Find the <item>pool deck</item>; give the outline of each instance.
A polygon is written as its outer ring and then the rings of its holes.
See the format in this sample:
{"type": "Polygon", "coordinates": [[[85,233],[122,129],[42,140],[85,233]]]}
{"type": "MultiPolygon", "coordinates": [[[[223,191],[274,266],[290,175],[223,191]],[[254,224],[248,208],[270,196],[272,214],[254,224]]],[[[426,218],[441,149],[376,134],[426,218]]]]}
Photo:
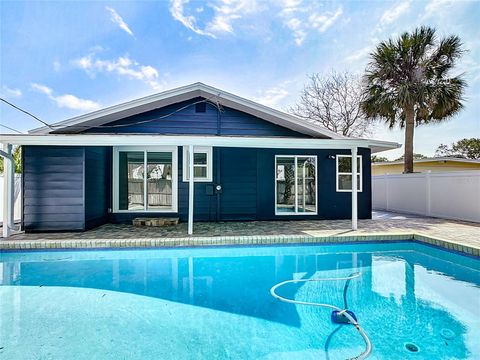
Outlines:
{"type": "Polygon", "coordinates": [[[22,233],[15,234],[8,238],[0,240],[0,249],[104,248],[129,247],[219,246],[224,245],[274,244],[295,243],[321,243],[412,240],[430,244],[473,256],[480,257],[480,224],[474,223],[375,211],[371,220],[360,220],[357,232],[350,230],[350,220],[273,221],[245,222],[195,223],[194,235],[187,236],[187,224],[183,223],[173,226],[157,228],[153,227],[136,227],[128,225],[107,224],[85,232],[43,233],[28,234],[22,233]]]}

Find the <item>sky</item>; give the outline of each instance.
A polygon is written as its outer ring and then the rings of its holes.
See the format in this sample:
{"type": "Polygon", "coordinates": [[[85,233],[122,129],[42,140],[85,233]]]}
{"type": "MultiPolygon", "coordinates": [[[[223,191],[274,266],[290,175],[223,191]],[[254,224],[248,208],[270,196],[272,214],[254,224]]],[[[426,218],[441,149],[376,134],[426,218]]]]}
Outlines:
{"type": "MultiPolygon", "coordinates": [[[[92,2],[0,1],[0,96],[49,123],[62,120],[108,106],[198,81],[284,111],[297,101],[309,74],[348,71],[361,77],[369,58],[369,54],[379,42],[424,24],[436,27],[440,37],[454,34],[460,36],[467,50],[453,75],[463,73],[468,84],[465,96],[465,110],[447,122],[415,128],[414,151],[431,157],[440,143],[448,144],[466,137],[480,137],[480,1],[431,0],[427,1],[321,1],[279,0],[270,2],[259,0],[212,0],[205,2],[181,0],[168,1],[114,2],[92,2]]],[[[33,119],[2,103],[0,107],[0,123],[23,132],[42,125],[33,119]]],[[[403,131],[378,124],[371,138],[403,143],[403,131]]],[[[403,149],[382,153],[391,160],[402,154],[403,149]]],[[[0,133],[11,133],[7,128],[1,128],[0,133]]]]}

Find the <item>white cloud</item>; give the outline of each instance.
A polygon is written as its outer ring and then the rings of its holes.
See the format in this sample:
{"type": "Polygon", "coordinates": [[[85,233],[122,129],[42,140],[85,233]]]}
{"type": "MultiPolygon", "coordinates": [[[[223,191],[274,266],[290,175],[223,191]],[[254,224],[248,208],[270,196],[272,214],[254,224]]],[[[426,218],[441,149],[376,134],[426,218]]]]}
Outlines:
{"type": "Polygon", "coordinates": [[[423,14],[419,17],[419,21],[422,22],[429,20],[437,22],[445,25],[450,23],[454,17],[459,16],[468,6],[479,3],[474,1],[444,0],[430,0],[425,6],[423,14]]]}
{"type": "Polygon", "coordinates": [[[393,22],[406,12],[407,12],[411,4],[411,0],[406,0],[408,1],[403,1],[399,4],[390,8],[384,12],[380,20],[381,25],[384,25],[389,24],[393,22]]]}
{"type": "Polygon", "coordinates": [[[123,19],[116,11],[116,10],[110,7],[106,6],[105,8],[110,14],[110,19],[113,23],[117,24],[120,28],[130,35],[134,36],[133,32],[131,30],[124,20],[123,19]]]}
{"type": "Polygon", "coordinates": [[[361,61],[366,59],[368,55],[372,52],[373,48],[372,46],[366,46],[366,47],[359,49],[355,51],[345,58],[345,61],[350,62],[361,61]]]}
{"type": "Polygon", "coordinates": [[[22,92],[20,89],[16,88],[10,88],[6,86],[3,86],[2,89],[2,96],[9,98],[17,98],[22,96],[22,92]]]}
{"type": "Polygon", "coordinates": [[[31,88],[36,91],[44,94],[50,96],[53,94],[53,90],[47,86],[36,83],[31,83],[31,88]]]}
{"type": "MultiPolygon", "coordinates": [[[[201,7],[188,6],[191,0],[171,0],[170,8],[170,12],[174,19],[180,22],[187,28],[200,35],[215,38],[227,34],[235,34],[235,30],[234,25],[241,19],[261,12],[268,6],[267,2],[255,0],[213,0],[207,4],[201,7]],[[206,12],[206,8],[209,8],[213,14],[210,18],[202,22],[202,17],[204,17],[206,12]]],[[[322,33],[328,30],[338,19],[343,13],[342,7],[338,7],[331,10],[324,10],[320,3],[301,0],[284,0],[281,2],[274,2],[270,3],[270,12],[278,12],[284,26],[291,30],[297,45],[301,45],[307,36],[312,31],[316,31],[322,33]]],[[[259,19],[259,21],[264,21],[267,19],[259,19]]]]}
{"type": "Polygon", "coordinates": [[[31,83],[31,88],[36,91],[48,96],[51,100],[55,102],[57,106],[63,108],[67,108],[76,110],[89,111],[97,110],[101,106],[97,102],[91,101],[93,100],[82,99],[70,94],[58,95],[59,96],[54,95],[54,91],[50,88],[44,85],[36,83],[31,83]]]}
{"type": "Polygon", "coordinates": [[[264,105],[271,107],[277,107],[280,103],[283,100],[289,95],[289,91],[286,88],[290,82],[288,81],[278,85],[270,88],[266,90],[261,92],[260,96],[254,98],[255,101],[264,105]]]}
{"type": "Polygon", "coordinates": [[[91,54],[72,61],[73,66],[82,69],[92,76],[99,72],[114,73],[121,76],[142,81],[157,91],[162,88],[159,79],[159,73],[157,69],[149,65],[142,65],[132,59],[127,55],[111,60],[106,60],[98,58],[92,53],[91,54]]]}
{"type": "MultiPolygon", "coordinates": [[[[213,11],[213,17],[202,26],[199,23],[198,19],[193,15],[188,13],[186,6],[190,0],[171,0],[170,11],[172,16],[190,30],[200,35],[216,38],[220,35],[227,34],[234,34],[233,23],[246,15],[257,12],[259,8],[256,0],[217,0],[206,5],[213,11]]],[[[200,13],[204,13],[204,7],[198,7],[191,12],[200,13]]]]}
{"type": "Polygon", "coordinates": [[[318,13],[314,13],[308,18],[310,26],[315,29],[322,33],[331,27],[337,19],[341,16],[343,12],[342,8],[338,8],[335,12],[327,12],[322,14],[318,13]]]}
{"type": "Polygon", "coordinates": [[[454,4],[454,0],[430,0],[425,7],[425,11],[422,17],[422,20],[432,17],[441,13],[446,10],[454,4]]]}
{"type": "Polygon", "coordinates": [[[333,11],[325,11],[315,6],[316,3],[303,4],[302,0],[284,0],[282,6],[282,11],[280,12],[280,16],[283,20],[284,25],[292,31],[295,41],[298,46],[302,45],[310,31],[317,31],[320,33],[327,31],[338,19],[343,13],[343,9],[339,7],[333,11]]]}

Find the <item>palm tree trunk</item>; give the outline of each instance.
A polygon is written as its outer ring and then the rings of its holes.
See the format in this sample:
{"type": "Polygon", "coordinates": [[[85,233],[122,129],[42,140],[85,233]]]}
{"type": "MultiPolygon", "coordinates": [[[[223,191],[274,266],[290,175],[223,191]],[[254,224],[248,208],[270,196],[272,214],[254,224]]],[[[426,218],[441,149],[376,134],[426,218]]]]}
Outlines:
{"type": "Polygon", "coordinates": [[[404,154],[404,173],[413,173],[414,168],[413,167],[413,146],[414,130],[415,124],[414,120],[415,115],[413,106],[406,109],[405,112],[406,117],[405,122],[406,123],[405,128],[405,142],[404,147],[405,145],[404,154]]]}

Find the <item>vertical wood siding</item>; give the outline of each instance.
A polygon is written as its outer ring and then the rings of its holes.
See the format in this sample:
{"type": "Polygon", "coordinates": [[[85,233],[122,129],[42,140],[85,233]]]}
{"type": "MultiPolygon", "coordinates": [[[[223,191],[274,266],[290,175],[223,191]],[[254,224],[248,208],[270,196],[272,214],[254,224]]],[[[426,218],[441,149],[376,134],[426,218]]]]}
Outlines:
{"type": "Polygon", "coordinates": [[[257,213],[257,149],[233,148],[222,148],[220,152],[220,157],[221,175],[220,180],[223,190],[220,196],[220,220],[255,220],[257,213]]]}
{"type": "Polygon", "coordinates": [[[85,228],[89,229],[108,222],[108,209],[112,206],[110,205],[111,191],[111,174],[112,170],[111,165],[112,153],[110,147],[85,147],[85,228]]]}

